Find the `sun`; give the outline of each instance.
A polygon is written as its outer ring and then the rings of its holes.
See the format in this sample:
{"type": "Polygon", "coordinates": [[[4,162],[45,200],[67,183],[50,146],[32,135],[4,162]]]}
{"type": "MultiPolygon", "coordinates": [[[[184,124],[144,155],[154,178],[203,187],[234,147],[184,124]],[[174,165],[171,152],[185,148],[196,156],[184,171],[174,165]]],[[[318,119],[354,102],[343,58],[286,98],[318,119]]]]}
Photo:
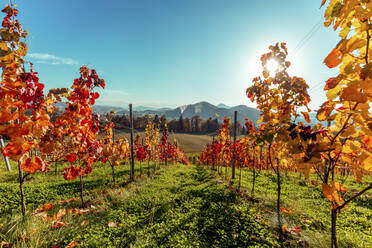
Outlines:
{"type": "Polygon", "coordinates": [[[270,76],[275,76],[275,75],[279,70],[279,64],[277,60],[273,58],[272,58],[268,60],[265,65],[266,70],[268,71],[270,76]]]}

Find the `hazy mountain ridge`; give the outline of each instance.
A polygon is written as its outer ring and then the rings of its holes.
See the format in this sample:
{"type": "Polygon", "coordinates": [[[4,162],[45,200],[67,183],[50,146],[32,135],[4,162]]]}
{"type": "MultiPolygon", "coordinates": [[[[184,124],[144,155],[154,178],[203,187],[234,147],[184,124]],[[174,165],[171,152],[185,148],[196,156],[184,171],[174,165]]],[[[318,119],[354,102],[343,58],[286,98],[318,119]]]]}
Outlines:
{"type": "MultiPolygon", "coordinates": [[[[194,116],[198,115],[205,120],[209,118],[215,119],[217,117],[221,122],[224,116],[229,117],[232,119],[234,115],[234,110],[238,111],[238,119],[243,125],[246,117],[254,122],[258,121],[259,115],[259,111],[256,109],[248,107],[244,105],[240,105],[228,108],[221,108],[212,104],[208,102],[203,101],[198,103],[180,106],[174,109],[142,110],[144,111],[134,111],[134,115],[140,116],[147,115],[156,115],[160,116],[164,114],[168,120],[174,119],[178,119],[182,115],[183,118],[190,118],[194,116]]],[[[130,112],[126,109],[117,112],[117,114],[127,114],[130,112]]]]}
{"type": "MultiPolygon", "coordinates": [[[[210,118],[215,119],[218,115],[218,119],[221,123],[224,117],[230,117],[233,121],[234,111],[238,111],[238,119],[243,126],[246,118],[256,123],[259,117],[259,112],[257,109],[248,107],[244,105],[239,105],[231,107],[221,103],[217,105],[217,106],[205,101],[204,101],[193,104],[183,105],[173,109],[169,108],[157,108],[142,106],[133,106],[133,112],[135,116],[153,115],[157,115],[160,117],[163,113],[168,120],[177,119],[182,115],[185,118],[189,118],[198,115],[204,120],[210,118]]],[[[129,108],[100,105],[94,105],[93,107],[94,111],[100,114],[104,114],[114,110],[118,115],[129,114],[129,108]]],[[[301,115],[297,117],[296,122],[302,121],[306,125],[312,125],[319,123],[316,118],[316,112],[309,113],[311,123],[307,123],[301,115]]],[[[63,110],[67,105],[63,102],[59,102],[56,106],[63,110]]],[[[321,124],[327,125],[326,121],[321,124]]]]}

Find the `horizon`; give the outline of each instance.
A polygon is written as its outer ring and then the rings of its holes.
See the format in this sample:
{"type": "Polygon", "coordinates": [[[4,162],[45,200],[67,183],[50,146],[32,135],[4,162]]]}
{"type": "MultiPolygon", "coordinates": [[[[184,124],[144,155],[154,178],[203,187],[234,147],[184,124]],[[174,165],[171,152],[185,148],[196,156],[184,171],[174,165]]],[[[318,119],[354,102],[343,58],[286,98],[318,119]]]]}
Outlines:
{"type": "Polygon", "coordinates": [[[322,24],[324,8],[319,9],[319,1],[280,1],[271,0],[256,2],[239,0],[232,2],[221,0],[187,1],[178,2],[163,0],[154,3],[150,1],[114,1],[109,4],[104,4],[99,1],[78,1],[48,2],[40,0],[32,1],[21,1],[16,2],[20,10],[19,19],[30,34],[28,39],[29,49],[27,59],[34,63],[34,69],[39,72],[40,80],[47,88],[70,87],[81,65],[87,65],[97,70],[98,74],[105,79],[107,88],[99,91],[101,97],[97,100],[97,104],[118,107],[126,106],[131,103],[137,106],[147,106],[157,108],[173,108],[197,102],[206,101],[214,105],[222,103],[229,106],[244,105],[255,108],[255,104],[250,102],[244,92],[251,84],[251,79],[261,74],[260,55],[268,51],[268,46],[280,42],[286,42],[289,50],[288,58],[292,65],[289,70],[290,75],[302,77],[308,82],[311,99],[310,108],[315,111],[326,99],[325,93],[322,89],[327,79],[335,74],[338,70],[329,70],[322,62],[338,39],[337,33],[325,28],[322,24]]]}

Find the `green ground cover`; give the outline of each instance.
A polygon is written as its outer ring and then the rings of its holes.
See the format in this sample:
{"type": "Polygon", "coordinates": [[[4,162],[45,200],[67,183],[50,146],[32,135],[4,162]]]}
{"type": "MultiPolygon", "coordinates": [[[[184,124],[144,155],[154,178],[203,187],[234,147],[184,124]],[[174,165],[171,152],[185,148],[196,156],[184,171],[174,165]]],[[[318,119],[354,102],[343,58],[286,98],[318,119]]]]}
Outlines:
{"type": "MultiPolygon", "coordinates": [[[[280,247],[278,238],[256,213],[244,203],[243,199],[228,190],[226,186],[216,183],[203,167],[176,165],[162,169],[155,174],[152,179],[140,178],[135,182],[119,188],[106,188],[110,168],[104,167],[96,169],[85,180],[91,209],[95,210],[80,215],[66,214],[57,220],[68,224],[53,230],[51,221],[47,221],[40,217],[29,215],[23,223],[20,216],[15,214],[18,209],[8,213],[9,208],[2,207],[2,225],[1,238],[15,247],[51,247],[58,244],[64,247],[72,241],[76,241],[79,247],[280,247]]],[[[63,199],[68,199],[79,194],[77,182],[68,182],[49,174],[45,175],[40,174],[33,177],[25,187],[28,206],[31,209],[47,202],[53,202],[54,209],[47,211],[49,216],[56,214],[62,209],[73,209],[79,206],[79,201],[73,201],[59,205],[54,202],[63,199]]],[[[1,184],[1,199],[7,199],[2,201],[1,205],[16,206],[17,200],[17,185],[13,182],[13,178],[9,177],[7,182],[1,184]],[[12,194],[11,199],[5,198],[12,194]]],[[[117,167],[122,180],[126,180],[128,175],[127,166],[117,167]]]]}
{"type": "MultiPolygon", "coordinates": [[[[300,227],[301,231],[297,234],[291,234],[285,239],[280,241],[276,232],[276,176],[268,172],[261,172],[257,178],[255,190],[255,198],[259,202],[253,202],[245,196],[251,194],[252,172],[248,170],[242,170],[242,189],[246,192],[244,197],[232,190],[238,186],[237,179],[231,187],[230,178],[204,167],[177,165],[164,166],[149,178],[145,175],[148,169],[142,166],[143,176],[137,177],[135,182],[129,183],[129,165],[121,165],[116,168],[118,187],[111,184],[111,168],[107,165],[96,165],[92,173],[84,178],[85,196],[88,201],[88,208],[80,210],[79,187],[79,180],[67,181],[62,178],[62,164],[56,177],[53,170],[48,173],[37,173],[28,178],[25,189],[28,214],[24,222],[20,216],[19,201],[19,191],[17,181],[17,171],[6,172],[2,163],[0,169],[0,241],[9,242],[14,247],[63,247],[74,241],[78,242],[76,247],[281,247],[330,247],[330,202],[323,197],[320,185],[316,186],[292,173],[282,177],[282,206],[290,210],[290,213],[282,213],[283,221],[288,227],[300,227]],[[34,210],[47,203],[52,203],[54,209],[45,211],[50,220],[33,214],[34,210]],[[63,223],[61,227],[53,228],[53,224],[63,223]]],[[[338,233],[339,247],[372,247],[372,214],[371,191],[349,204],[349,210],[341,212],[338,218],[338,233]]],[[[355,184],[351,176],[345,182],[349,196],[362,188],[363,184],[355,184]]],[[[140,167],[136,163],[136,175],[140,174],[140,167]]],[[[372,179],[366,176],[365,182],[372,179]]]]}

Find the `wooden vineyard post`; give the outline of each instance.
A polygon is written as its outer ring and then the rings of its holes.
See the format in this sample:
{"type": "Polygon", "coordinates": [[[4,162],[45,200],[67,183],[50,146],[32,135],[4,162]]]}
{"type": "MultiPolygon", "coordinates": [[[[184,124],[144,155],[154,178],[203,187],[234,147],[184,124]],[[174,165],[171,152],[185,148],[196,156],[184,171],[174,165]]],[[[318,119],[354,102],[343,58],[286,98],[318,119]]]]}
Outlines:
{"type": "MultiPolygon", "coordinates": [[[[11,171],[11,169],[8,157],[6,156],[4,156],[4,160],[8,171],[11,171]]],[[[0,136],[0,140],[1,148],[5,148],[5,146],[2,136],[0,136]]]]}
{"type": "Polygon", "coordinates": [[[133,139],[133,117],[132,108],[132,104],[129,104],[130,116],[130,125],[131,133],[130,138],[131,146],[130,144],[131,150],[131,163],[130,176],[130,180],[133,181],[134,179],[134,156],[133,139]]]}
{"type": "Polygon", "coordinates": [[[235,167],[236,163],[235,158],[235,145],[234,145],[236,140],[237,118],[237,111],[234,111],[234,119],[233,136],[233,156],[234,160],[233,158],[232,171],[232,179],[235,179],[235,167]]]}

